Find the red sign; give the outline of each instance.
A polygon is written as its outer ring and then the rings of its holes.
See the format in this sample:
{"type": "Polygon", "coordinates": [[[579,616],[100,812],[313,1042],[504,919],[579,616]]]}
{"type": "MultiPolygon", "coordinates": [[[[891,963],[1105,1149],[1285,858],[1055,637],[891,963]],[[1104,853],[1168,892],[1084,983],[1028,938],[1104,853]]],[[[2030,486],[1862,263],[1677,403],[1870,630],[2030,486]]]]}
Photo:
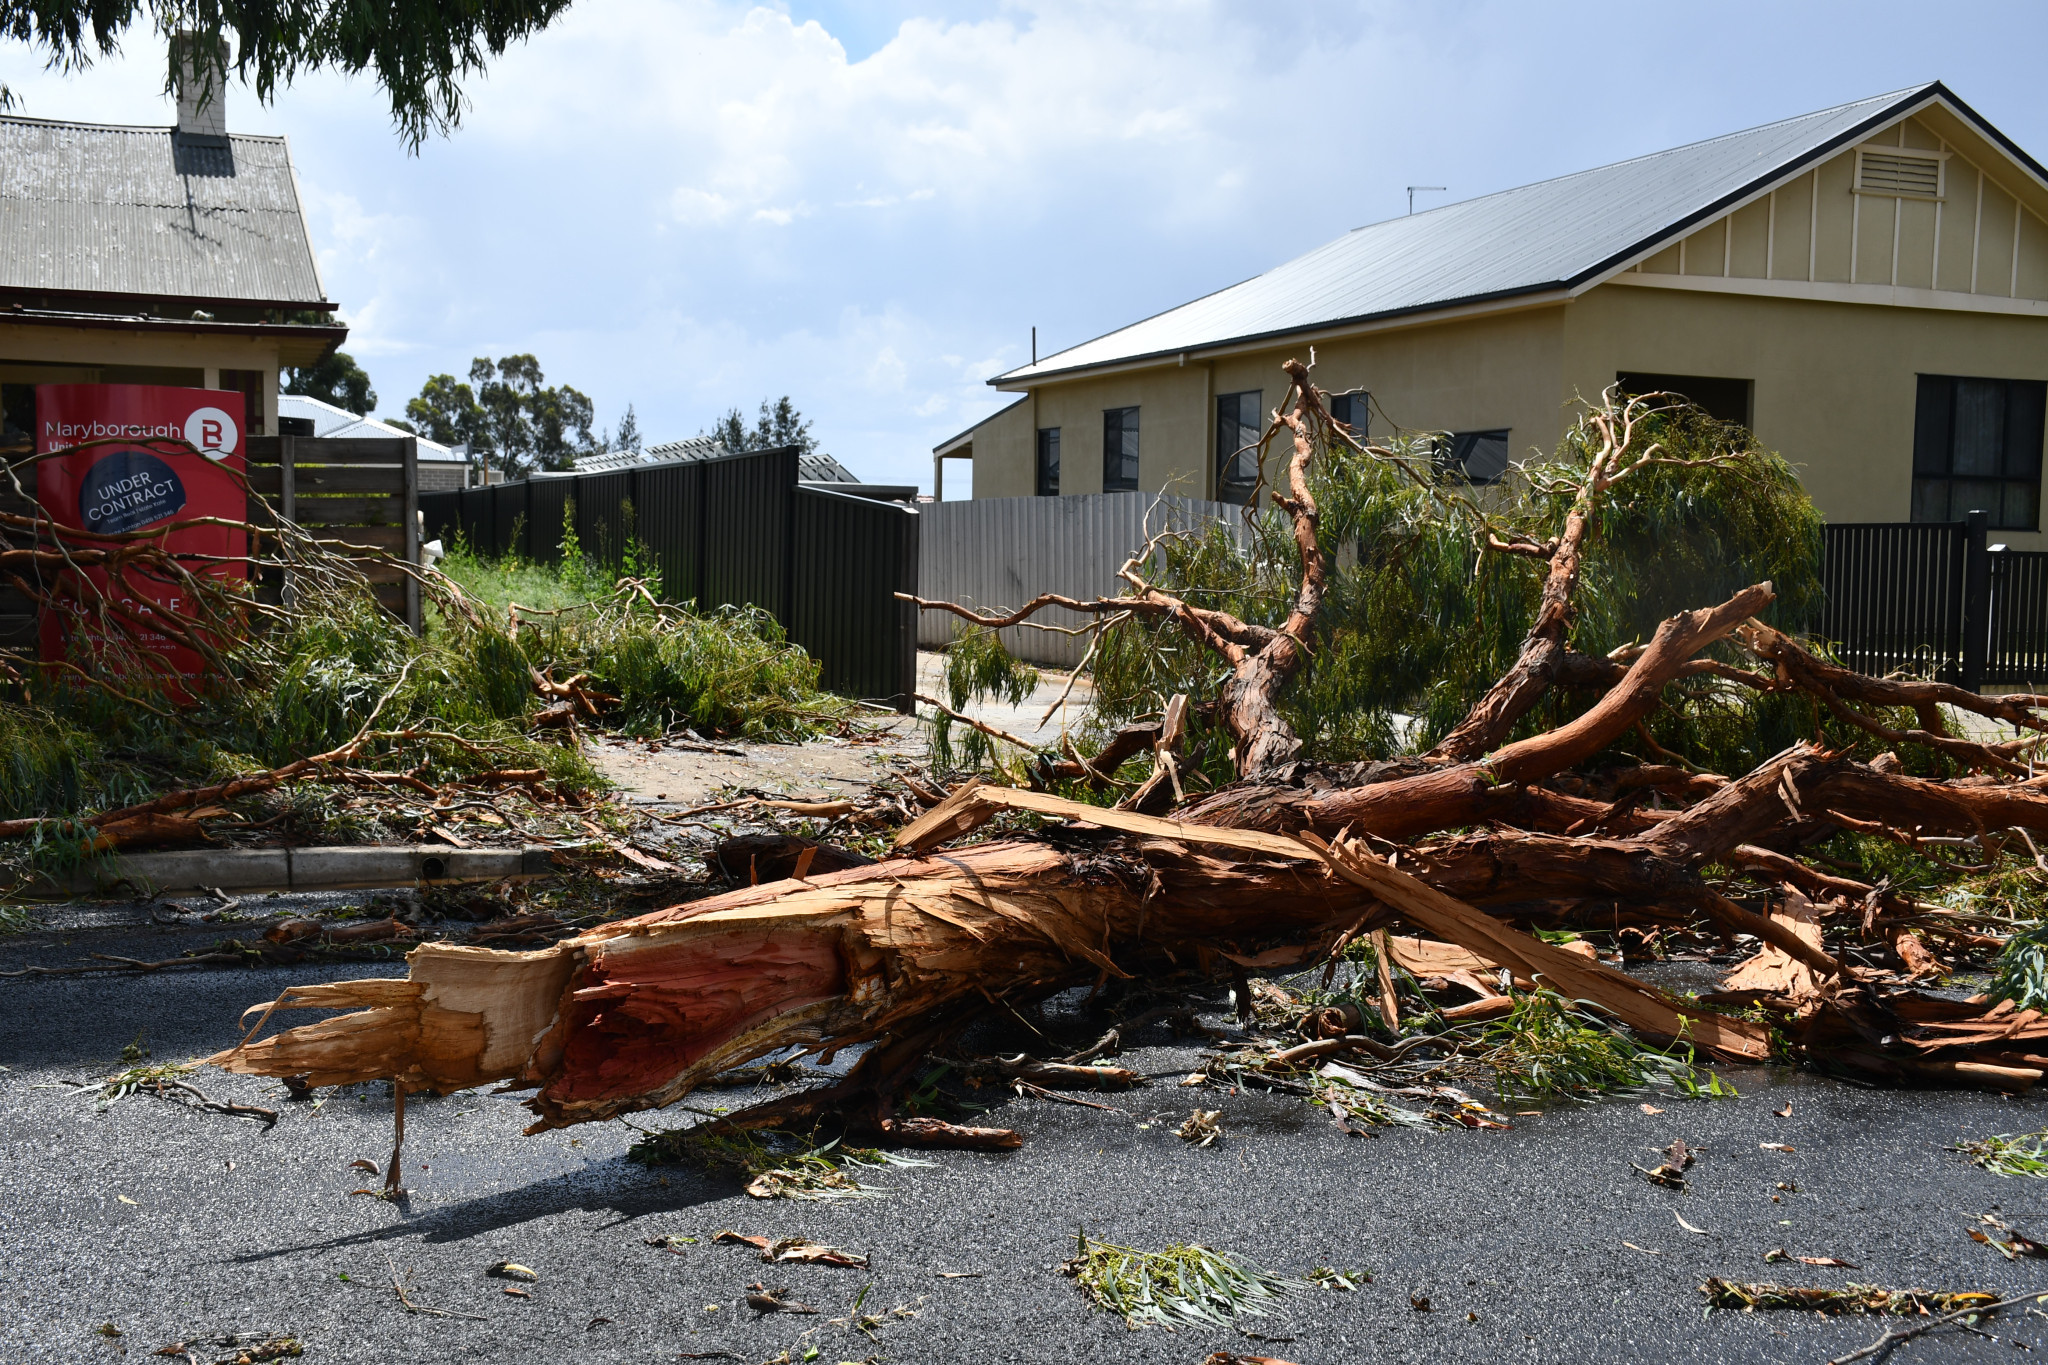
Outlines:
{"type": "MultiPolygon", "coordinates": [[[[37,500],[58,525],[88,534],[65,539],[72,547],[102,547],[134,539],[139,531],[177,557],[189,572],[225,579],[246,578],[247,532],[223,526],[189,524],[199,518],[245,521],[244,397],[240,392],[133,385],[38,385],[36,391],[36,450],[70,452],[37,463],[37,500]]],[[[102,637],[102,627],[83,624],[101,610],[101,595],[130,626],[129,638],[158,654],[173,672],[188,678],[198,675],[203,661],[193,649],[147,627],[158,612],[184,613],[187,589],[168,577],[137,570],[121,571],[117,585],[106,570],[87,569],[91,586],[80,586],[65,613],[45,612],[42,627],[42,656],[47,660],[68,658],[74,630],[102,637]]]]}

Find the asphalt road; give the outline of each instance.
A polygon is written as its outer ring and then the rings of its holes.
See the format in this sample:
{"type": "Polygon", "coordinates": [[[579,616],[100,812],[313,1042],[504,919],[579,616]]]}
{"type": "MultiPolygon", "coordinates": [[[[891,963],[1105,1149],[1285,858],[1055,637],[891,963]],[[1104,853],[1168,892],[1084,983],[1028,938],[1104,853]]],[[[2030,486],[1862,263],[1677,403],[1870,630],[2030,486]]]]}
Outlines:
{"type": "MultiPolygon", "coordinates": [[[[1638,1097],[1517,1118],[1512,1132],[1384,1130],[1376,1139],[1347,1138],[1308,1106],[1280,1096],[1210,1094],[1227,1136],[1213,1149],[1190,1148],[1172,1133],[1200,1093],[1171,1085],[1196,1055],[1157,1036],[1125,1062],[1164,1079],[1110,1101],[1119,1113],[1013,1098],[996,1115],[1027,1135],[1014,1154],[930,1153],[931,1167],[889,1170],[887,1198],[833,1203],[754,1202],[731,1181],[626,1162],[631,1130],[616,1122],[522,1138],[518,1097],[471,1093],[409,1103],[404,1205],[349,1194],[374,1180],[348,1163],[388,1156],[392,1106],[385,1086],[351,1087],[319,1106],[286,1103],[275,1083],[208,1073],[193,1078],[211,1095],[280,1108],[276,1129],[137,1096],[106,1109],[52,1084],[115,1070],[122,1047],[144,1032],[157,1060],[192,1057],[231,1042],[237,1013],[288,983],[397,972],[396,966],[0,981],[0,1365],[146,1358],[165,1343],[229,1329],[287,1331],[306,1341],[308,1362],[657,1362],[717,1352],[752,1363],[816,1346],[821,1362],[1198,1362],[1218,1348],[1317,1365],[1354,1361],[1820,1361],[1875,1338],[1885,1323],[1788,1313],[1703,1315],[1702,1277],[2005,1290],[2048,1288],[2048,1262],[2006,1261],[1964,1233],[1986,1211],[2048,1241],[2048,1182],[1997,1179],[1944,1149],[1956,1139],[2048,1124],[2042,1103],[1971,1094],[1874,1092],[1791,1072],[1730,1072],[1743,1097],[1713,1104],[1638,1097]],[[1198,1240],[1294,1275],[1321,1264],[1370,1272],[1358,1293],[1316,1292],[1239,1331],[1129,1331],[1057,1273],[1079,1225],[1099,1239],[1148,1247],[1198,1240]],[[748,1250],[709,1242],[720,1229],[807,1237],[872,1255],[873,1271],[760,1264],[748,1250]],[[1654,1188],[1628,1168],[1676,1137],[1703,1149],[1690,1194],[1654,1188]],[[757,1315],[743,1304],[751,1282],[788,1287],[819,1316],[757,1315]],[[540,1272],[526,1299],[509,1297],[484,1268],[508,1258],[540,1272]],[[1778,1248],[1854,1261],[1854,1272],[1762,1262],[1778,1248]],[[872,1340],[836,1323],[865,1289],[863,1312],[885,1315],[872,1340]],[[409,1314],[391,1288],[395,1271],[415,1303],[465,1316],[409,1314]],[[674,1255],[644,1244],[664,1232],[701,1239],[674,1255]]],[[[0,967],[69,961],[91,951],[162,957],[220,931],[138,928],[105,911],[68,919],[69,929],[0,939],[0,967]]],[[[2012,1315],[1987,1339],[1951,1334],[1898,1349],[1892,1361],[2011,1360],[2048,1348],[2048,1319],[2012,1315]]],[[[1048,1028],[1078,1038],[1101,1022],[1055,1016],[1048,1028]]]]}

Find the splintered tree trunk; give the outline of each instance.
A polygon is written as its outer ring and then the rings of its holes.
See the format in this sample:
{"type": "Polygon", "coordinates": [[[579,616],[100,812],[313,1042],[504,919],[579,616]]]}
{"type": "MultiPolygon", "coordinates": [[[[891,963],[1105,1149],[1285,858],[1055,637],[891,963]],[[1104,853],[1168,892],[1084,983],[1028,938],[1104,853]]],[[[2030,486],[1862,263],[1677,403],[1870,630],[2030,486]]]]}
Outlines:
{"type": "Polygon", "coordinates": [[[1366,892],[1305,872],[1300,860],[1220,858],[1182,847],[1072,855],[1038,843],[1003,843],[752,888],[612,926],[536,953],[511,953],[432,945],[414,951],[407,981],[375,980],[289,990],[271,1008],[356,1008],[358,1012],[248,1044],[211,1059],[230,1070],[273,1075],[309,1074],[316,1086],[387,1077],[440,1092],[500,1080],[536,1085],[536,1131],[667,1104],[723,1069],[792,1045],[840,1047],[945,1017],[965,1018],[1004,1001],[1029,1002],[1069,986],[1220,953],[1246,964],[1307,961],[1372,902],[1366,892]],[[1154,877],[1168,878],[1171,891],[1149,901],[1154,877]]]}
{"type": "MultiPolygon", "coordinates": [[[[410,978],[291,989],[266,1009],[355,1007],[357,1012],[247,1044],[209,1059],[233,1072],[308,1076],[319,1086],[390,1076],[406,1086],[446,1091],[499,1080],[534,1086],[535,1131],[666,1105],[722,1070],[788,1046],[837,1047],[968,1020],[985,1009],[1032,1001],[1073,985],[1221,959],[1260,971],[1297,967],[1324,955],[1339,938],[1404,915],[1530,970],[1583,976],[1596,970],[1353,850],[1337,876],[1311,848],[1284,836],[1215,829],[1037,798],[1049,810],[1124,830],[1090,852],[1064,852],[1042,843],[1004,842],[757,887],[629,921],[534,954],[430,945],[414,951],[410,978]]],[[[1599,969],[1638,1027],[1741,1058],[1764,1056],[1763,1033],[1683,1007],[1609,969],[1599,969]]],[[[1025,794],[990,791],[991,798],[1017,803],[1025,794]]],[[[1621,862],[1642,861],[1637,850],[1618,850],[1621,862]]]]}

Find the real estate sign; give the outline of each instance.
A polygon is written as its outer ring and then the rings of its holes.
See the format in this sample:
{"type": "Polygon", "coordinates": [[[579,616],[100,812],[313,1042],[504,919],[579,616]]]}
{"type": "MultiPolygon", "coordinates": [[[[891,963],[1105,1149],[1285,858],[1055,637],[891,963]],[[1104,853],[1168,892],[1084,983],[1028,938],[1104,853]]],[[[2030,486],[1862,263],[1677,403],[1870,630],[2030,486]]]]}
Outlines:
{"type": "MultiPolygon", "coordinates": [[[[244,398],[240,392],[136,385],[38,385],[36,391],[36,452],[67,452],[37,462],[37,500],[57,526],[79,534],[59,536],[66,546],[101,548],[141,538],[153,540],[196,576],[246,578],[247,532],[223,525],[192,524],[205,518],[245,521],[244,398]]],[[[153,650],[178,677],[194,678],[203,664],[198,652],[147,626],[151,617],[184,609],[188,589],[169,575],[137,569],[110,572],[95,568],[82,571],[90,583],[64,595],[67,611],[44,613],[40,643],[44,660],[67,659],[84,631],[87,640],[105,633],[96,618],[105,610],[123,615],[140,645],[153,650]]]]}

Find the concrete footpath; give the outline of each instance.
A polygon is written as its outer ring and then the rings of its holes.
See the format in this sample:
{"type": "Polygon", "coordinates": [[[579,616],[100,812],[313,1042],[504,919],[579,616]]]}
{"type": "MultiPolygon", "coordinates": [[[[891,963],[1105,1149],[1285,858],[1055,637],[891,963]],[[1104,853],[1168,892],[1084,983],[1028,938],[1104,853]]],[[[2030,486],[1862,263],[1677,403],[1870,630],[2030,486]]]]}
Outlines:
{"type": "MultiPolygon", "coordinates": [[[[2043,1127],[2048,1105],[1990,1095],[1869,1091],[1786,1071],[1729,1072],[1743,1098],[1713,1105],[1646,1095],[1516,1117],[1512,1131],[1389,1131],[1349,1138],[1296,1099],[1177,1088],[1197,1054],[1155,1031],[1124,1062],[1161,1078],[1098,1109],[996,1095],[994,1119],[1027,1135],[1014,1154],[930,1153],[931,1165],[876,1174],[886,1198],[832,1203],[754,1202],[731,1180],[628,1163],[632,1128],[613,1122],[523,1138],[519,1097],[471,1092],[409,1104],[403,1204],[349,1193],[378,1182],[351,1161],[384,1162],[392,1140],[389,1089],[367,1084],[294,1105],[275,1082],[202,1073],[192,1079],[212,1096],[278,1108],[276,1129],[141,1096],[106,1108],[54,1085],[110,1072],[140,1033],[158,1061],[184,1059],[231,1043],[238,1012],[290,983],[402,972],[398,964],[0,982],[0,1365],[146,1358],[168,1343],[238,1328],[296,1334],[310,1362],[651,1362],[695,1359],[927,1362],[1198,1362],[1217,1348],[1316,1365],[1358,1361],[1820,1361],[1873,1340],[1887,1323],[1786,1312],[1703,1316],[1703,1277],[2015,1291],[2048,1286],[2048,1262],[2007,1261],[1965,1232],[1985,1212],[2048,1242],[2048,1182],[1996,1179],[1945,1148],[1959,1138],[2043,1127]],[[1056,1272],[1082,1226],[1095,1238],[1147,1247],[1197,1240],[1293,1275],[1322,1264],[1372,1275],[1356,1293],[1315,1292],[1237,1330],[1130,1332],[1056,1272]],[[709,1240],[721,1229],[812,1238],[872,1256],[873,1270],[761,1265],[753,1252],[709,1240]],[[1688,1194],[1653,1187],[1630,1169],[1676,1137],[1703,1150],[1688,1194]],[[744,1299],[751,1282],[790,1287],[818,1316],[756,1315],[744,1299]],[[1172,1132],[1196,1101],[1223,1110],[1223,1142],[1193,1149],[1172,1132]],[[540,1272],[527,1298],[510,1297],[484,1269],[508,1259],[540,1272]],[[1855,1271],[1763,1262],[1775,1248],[1854,1262],[1855,1271]],[[460,1316],[409,1313],[391,1287],[396,1273],[414,1303],[460,1316]],[[675,1254],[645,1244],[663,1233],[699,1239],[675,1254]],[[844,1321],[862,1293],[872,1339],[844,1321]]],[[[212,940],[223,927],[158,928],[104,909],[0,941],[0,969],[110,952],[155,960],[212,940]]],[[[1890,1361],[2017,1360],[2048,1347],[2048,1319],[2009,1314],[1988,1339],[1951,1334],[1901,1347],[1890,1361]]],[[[1103,1019],[1051,1012],[1045,1029],[1062,1043],[1099,1032],[1103,1019]]],[[[1019,1029],[982,1046],[1046,1048],[1019,1029]]],[[[726,1090],[692,1103],[744,1103],[726,1090]]]]}

